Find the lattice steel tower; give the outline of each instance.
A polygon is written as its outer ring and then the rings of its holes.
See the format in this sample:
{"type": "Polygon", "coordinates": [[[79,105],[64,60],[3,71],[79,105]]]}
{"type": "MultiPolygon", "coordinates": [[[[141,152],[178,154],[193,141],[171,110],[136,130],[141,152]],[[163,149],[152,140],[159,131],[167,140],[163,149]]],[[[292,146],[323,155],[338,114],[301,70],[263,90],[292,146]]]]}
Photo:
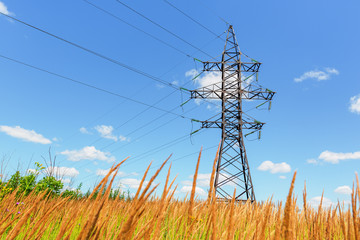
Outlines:
{"type": "Polygon", "coordinates": [[[206,121],[197,121],[202,123],[201,128],[219,128],[222,130],[221,137],[221,142],[216,171],[215,183],[214,183],[218,199],[230,200],[236,187],[236,201],[247,200],[255,201],[254,189],[250,173],[250,170],[244,143],[244,136],[258,132],[260,137],[260,131],[264,123],[255,120],[244,113],[242,109],[242,99],[255,100],[261,100],[266,101],[257,106],[259,106],[271,101],[275,92],[262,88],[257,82],[258,71],[261,63],[249,58],[250,62],[241,62],[240,58],[242,54],[239,49],[235,34],[232,26],[229,26],[224,49],[221,61],[217,62],[203,62],[203,72],[210,71],[221,71],[221,81],[217,83],[194,90],[190,90],[192,99],[214,99],[221,100],[221,112],[210,119],[206,121]],[[252,80],[256,77],[256,82],[252,80]]]}

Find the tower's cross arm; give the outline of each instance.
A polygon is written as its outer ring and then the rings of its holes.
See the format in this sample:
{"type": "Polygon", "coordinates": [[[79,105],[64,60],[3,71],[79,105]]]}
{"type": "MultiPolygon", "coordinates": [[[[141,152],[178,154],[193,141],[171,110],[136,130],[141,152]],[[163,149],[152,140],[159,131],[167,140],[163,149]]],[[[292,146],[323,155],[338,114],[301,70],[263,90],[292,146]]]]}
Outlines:
{"type": "MultiPolygon", "coordinates": [[[[258,72],[261,65],[261,63],[259,62],[241,62],[240,72],[258,72]]],[[[222,71],[222,62],[203,62],[203,71],[222,71]]],[[[231,59],[229,63],[229,61],[227,61],[228,65],[230,62],[229,68],[235,67],[232,65],[237,65],[238,63],[238,61],[233,61],[232,63],[231,59]]]]}

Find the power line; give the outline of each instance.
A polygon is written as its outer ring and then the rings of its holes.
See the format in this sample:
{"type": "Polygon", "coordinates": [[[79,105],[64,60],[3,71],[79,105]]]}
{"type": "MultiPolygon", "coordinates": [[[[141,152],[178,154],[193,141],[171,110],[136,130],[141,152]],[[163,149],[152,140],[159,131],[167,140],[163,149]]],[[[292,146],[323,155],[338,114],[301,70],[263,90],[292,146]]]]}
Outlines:
{"type": "MultiPolygon", "coordinates": [[[[180,143],[186,140],[190,136],[187,134],[170,141],[166,143],[151,149],[136,156],[128,160],[126,165],[125,162],[123,166],[124,166],[128,165],[130,161],[132,161],[135,159],[139,159],[134,162],[138,162],[140,157],[145,157],[150,156],[160,151],[175,145],[180,143]]],[[[79,167],[83,167],[88,164],[86,163],[85,163],[80,166],[76,166],[79,167]]],[[[197,132],[193,135],[197,135],[203,133],[201,132],[197,132]]],[[[118,150],[117,148],[115,151],[110,151],[109,153],[113,154],[114,152],[118,150]]]]}
{"type": "Polygon", "coordinates": [[[84,86],[100,91],[105,93],[125,99],[136,103],[150,107],[154,109],[174,115],[175,115],[179,117],[187,119],[191,119],[191,118],[160,108],[131,98],[113,92],[90,84],[67,77],[35,66],[26,63],[0,54],[0,57],[17,63],[37,70],[56,76],[60,78],[65,79],[84,86]]]}
{"type": "Polygon", "coordinates": [[[65,39],[61,37],[44,30],[34,26],[30,24],[16,18],[0,12],[0,14],[1,14],[15,21],[32,28],[45,34],[52,37],[69,44],[101,58],[127,69],[134,72],[144,76],[155,81],[159,82],[172,88],[180,90],[178,86],[156,77],[148,73],[142,71],[138,69],[125,64],[109,57],[103,55],[99,53],[84,47],[80,45],[65,39]]]}
{"type": "MultiPolygon", "coordinates": [[[[128,120],[126,122],[115,128],[115,130],[118,129],[128,123],[132,120],[139,116],[148,110],[149,109],[145,109],[135,116],[128,120]]],[[[213,41],[221,37],[227,31],[224,31],[224,32],[218,35],[213,39],[204,45],[204,47],[213,41]]],[[[170,72],[180,64],[181,64],[181,62],[177,64],[169,70],[163,74],[162,75],[162,76],[165,75],[170,72]]],[[[94,142],[89,145],[91,145],[101,140],[102,139],[100,136],[99,138],[94,141],[94,142]]],[[[185,86],[193,80],[191,79],[181,86],[183,87],[185,86]]],[[[161,99],[163,100],[165,99],[174,93],[173,91],[172,93],[171,93],[163,98],[161,99]]],[[[103,149],[108,147],[116,143],[114,142],[104,147],[103,149]]],[[[157,105],[160,101],[157,102],[152,105],[157,105]]],[[[179,106],[175,108],[169,111],[172,111],[179,107],[181,106],[179,106]]],[[[140,129],[144,127],[141,127],[137,129],[140,129]]],[[[160,117],[167,115],[165,114],[160,117]]],[[[189,112],[193,110],[193,109],[189,111],[187,112],[189,112]]],[[[157,117],[156,121],[158,119],[157,117]]],[[[145,126],[147,126],[146,123],[145,126]]],[[[210,101],[209,103],[211,103],[210,101]]]]}
{"type": "Polygon", "coordinates": [[[92,6],[106,14],[129,26],[143,33],[157,41],[171,48],[188,57],[190,57],[194,58],[193,56],[172,45],[153,35],[149,33],[130,23],[121,18],[114,14],[102,8],[97,5],[86,0],[82,0],[86,3],[92,6]]]}
{"type": "MultiPolygon", "coordinates": [[[[170,161],[171,163],[176,162],[187,157],[197,154],[199,154],[199,151],[198,151],[185,155],[178,158],[173,159],[175,160],[170,161]]],[[[219,146],[217,145],[215,145],[210,147],[202,149],[202,153],[215,148],[219,146]]],[[[89,178],[93,176],[93,174],[90,174],[78,180],[79,182],[80,180],[82,181],[89,178]]],[[[148,170],[151,170],[155,168],[157,168],[161,166],[161,164],[156,164],[158,165],[154,165],[148,170]]],[[[128,177],[133,175],[133,173],[128,173],[130,174],[126,174],[122,176],[121,177],[121,178],[128,177]]],[[[127,163],[126,161],[122,166],[126,166],[126,162],[127,163]]],[[[144,169],[145,170],[141,171],[139,172],[143,172],[146,170],[144,169]]],[[[131,158],[128,160],[132,160],[131,158]]]]}
{"type": "MultiPolygon", "coordinates": [[[[184,141],[188,139],[189,138],[189,134],[187,134],[185,135],[167,143],[155,148],[156,149],[152,149],[146,152],[141,154],[134,157],[133,160],[135,159],[142,160],[138,158],[142,158],[140,157],[144,158],[150,156],[158,152],[175,145],[184,141]]],[[[196,133],[197,135],[201,133],[203,132],[198,132],[196,133]]],[[[133,162],[135,162],[134,160],[133,162]]]]}
{"type": "MultiPolygon", "coordinates": [[[[147,133],[136,139],[137,140],[147,135],[168,124],[173,121],[179,117],[190,119],[192,119],[182,115],[171,112],[171,111],[175,110],[173,109],[170,111],[164,110],[142,102],[120,95],[119,94],[108,91],[80,81],[70,78],[64,76],[35,66],[7,57],[0,54],[0,57],[17,63],[26,66],[46,73],[77,83],[97,90],[126,99],[130,101],[134,101],[134,102],[148,106],[154,108],[158,110],[165,111],[167,115],[168,114],[172,114],[177,116],[173,119],[164,124],[163,124],[157,128],[152,129],[151,131],[147,133]]],[[[120,149],[120,148],[114,150],[110,153],[112,153],[120,149]]],[[[187,136],[182,136],[181,139],[185,138],[183,137],[187,137],[190,135],[185,135],[187,136]]],[[[173,143],[171,142],[160,146],[161,147],[168,144],[173,143]]],[[[188,112],[192,111],[194,108],[188,111],[188,112]]],[[[180,140],[178,139],[177,139],[173,141],[180,140]]]]}
{"type": "Polygon", "coordinates": [[[142,17],[148,21],[162,29],[173,36],[187,44],[201,52],[210,57],[212,57],[212,56],[200,49],[176,34],[172,32],[166,28],[152,20],[141,13],[137,11],[129,6],[125,4],[119,0],[116,0],[118,3],[124,6],[132,11],[138,15],[142,17]]]}
{"type": "MultiPolygon", "coordinates": [[[[176,117],[172,119],[168,121],[167,121],[159,126],[138,137],[130,142],[124,145],[112,150],[111,153],[113,153],[123,148],[146,136],[153,132],[154,132],[163,127],[169,124],[177,119],[179,117],[176,117]]],[[[137,130],[137,129],[141,129],[147,126],[151,123],[161,118],[167,114],[164,114],[146,123],[142,126],[131,132],[132,133],[126,135],[128,136],[136,132],[137,130]]],[[[100,149],[102,150],[116,143],[117,142],[112,142],[114,143],[109,144],[102,148],[100,149]]],[[[186,113],[190,112],[197,108],[197,106],[195,106],[195,107],[187,111],[186,113]]]]}
{"type": "MultiPolygon", "coordinates": [[[[150,107],[148,107],[134,116],[118,126],[113,130],[116,130],[130,122],[135,119],[139,116],[144,113],[150,109],[152,108],[150,107]]],[[[165,99],[170,96],[174,93],[176,92],[176,90],[172,92],[159,100],[153,104],[151,105],[154,106],[161,102],[165,99]]],[[[92,145],[101,140],[103,138],[101,137],[98,138],[89,145],[92,145]]],[[[171,112],[179,107],[177,107],[175,108],[170,110],[170,112],[171,112]]],[[[166,114],[168,114],[167,112],[166,114]]],[[[139,129],[138,127],[137,129],[139,129]]]]}
{"type": "MultiPolygon", "coordinates": [[[[135,72],[145,76],[149,78],[179,90],[181,89],[178,86],[153,76],[142,71],[131,67],[111,58],[107,57],[89,49],[88,49],[70,41],[41,29],[25,22],[14,17],[5,14],[0,12],[3,15],[18,22],[48,35],[76,47],[95,55],[116,64],[135,72]]],[[[148,106],[161,111],[166,111],[171,114],[176,115],[183,118],[189,118],[179,114],[173,113],[169,111],[141,102],[137,100],[132,99],[104,89],[69,78],[34,66],[20,61],[3,56],[2,57],[38,70],[69,80],[86,86],[113,95],[144,105],[148,106]]],[[[215,38],[215,39],[221,36],[222,34],[215,38]]],[[[202,51],[201,48],[197,50],[202,51]]]]}
{"type": "Polygon", "coordinates": [[[213,14],[217,17],[228,26],[229,25],[230,25],[226,20],[218,15],[217,14],[214,10],[210,9],[206,4],[202,3],[202,1],[200,0],[199,2],[207,9],[213,14]]]}
{"type": "Polygon", "coordinates": [[[209,32],[214,35],[217,36],[217,34],[215,33],[207,27],[202,24],[198,21],[194,19],[194,18],[187,14],[183,11],[171,3],[166,0],[162,0],[166,3],[178,11],[191,20],[209,32]]]}

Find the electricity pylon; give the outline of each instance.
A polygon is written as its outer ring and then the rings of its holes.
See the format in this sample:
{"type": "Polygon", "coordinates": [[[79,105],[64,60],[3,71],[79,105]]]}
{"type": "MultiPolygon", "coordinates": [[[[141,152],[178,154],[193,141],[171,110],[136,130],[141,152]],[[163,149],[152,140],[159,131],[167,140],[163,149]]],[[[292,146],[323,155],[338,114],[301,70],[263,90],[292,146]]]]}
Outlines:
{"type": "Polygon", "coordinates": [[[255,195],[248,161],[244,143],[244,136],[258,132],[260,137],[260,130],[265,124],[247,116],[242,109],[242,99],[255,100],[265,100],[259,106],[271,101],[275,92],[263,88],[254,81],[249,83],[253,78],[256,73],[256,79],[261,63],[250,58],[250,62],[241,62],[240,58],[242,54],[239,49],[235,34],[232,26],[230,25],[227,32],[227,36],[221,61],[217,62],[203,62],[203,72],[210,71],[221,71],[221,82],[202,87],[196,90],[190,90],[191,94],[191,99],[212,99],[221,100],[221,112],[213,117],[215,120],[200,121],[196,120],[202,124],[201,128],[219,128],[222,130],[220,147],[217,165],[214,185],[218,199],[227,201],[231,199],[236,188],[236,201],[247,200],[255,201],[255,195]],[[252,131],[244,135],[242,130],[252,131]]]}

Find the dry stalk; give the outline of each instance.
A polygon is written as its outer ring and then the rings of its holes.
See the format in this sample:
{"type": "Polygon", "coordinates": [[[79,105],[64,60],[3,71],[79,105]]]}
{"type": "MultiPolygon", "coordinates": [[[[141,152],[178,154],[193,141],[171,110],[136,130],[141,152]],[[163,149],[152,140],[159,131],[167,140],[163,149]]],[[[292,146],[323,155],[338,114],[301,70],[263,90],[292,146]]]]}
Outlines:
{"type": "Polygon", "coordinates": [[[234,231],[233,233],[234,225],[234,219],[233,217],[234,213],[235,201],[236,193],[236,189],[234,189],[233,197],[231,201],[229,216],[227,232],[227,236],[226,239],[229,240],[234,239],[234,231]]]}
{"type": "Polygon", "coordinates": [[[290,227],[292,226],[291,223],[292,197],[292,193],[294,188],[295,181],[297,172],[295,171],[293,176],[290,188],[285,205],[284,212],[284,218],[282,224],[282,232],[283,236],[285,239],[290,240],[294,239],[293,233],[293,229],[290,227]]]}

